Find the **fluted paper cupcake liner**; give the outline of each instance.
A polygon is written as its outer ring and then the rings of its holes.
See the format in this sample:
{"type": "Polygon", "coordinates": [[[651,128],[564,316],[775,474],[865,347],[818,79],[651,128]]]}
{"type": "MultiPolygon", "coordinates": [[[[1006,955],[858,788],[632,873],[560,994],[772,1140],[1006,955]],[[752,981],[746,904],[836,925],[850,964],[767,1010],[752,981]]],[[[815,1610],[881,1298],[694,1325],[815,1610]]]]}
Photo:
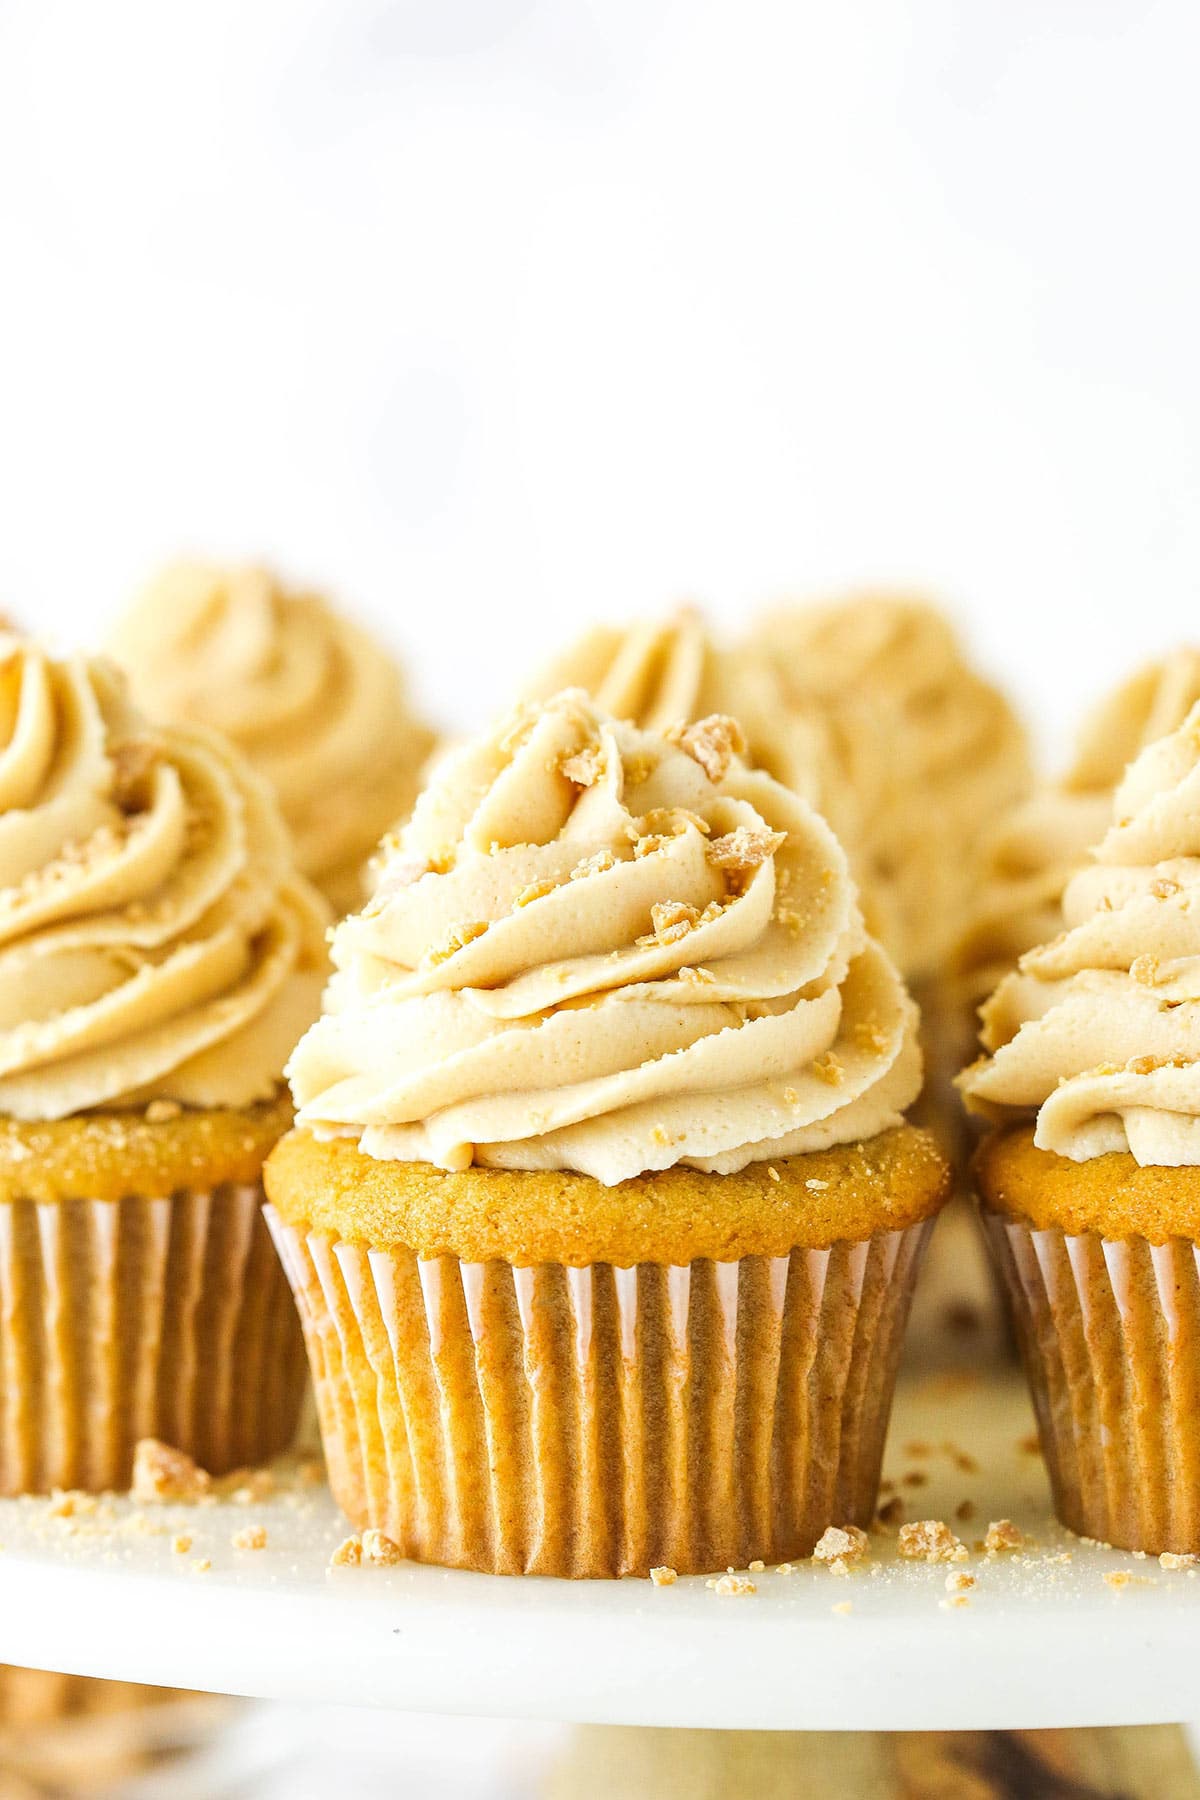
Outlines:
{"type": "Polygon", "coordinates": [[[268,1206],[267,1217],[295,1292],[305,1332],[333,1493],[354,1525],[381,1528],[413,1559],[498,1572],[590,1576],[642,1575],[658,1563],[692,1573],[807,1554],[828,1523],[867,1523],[872,1514],[900,1344],[926,1223],[821,1250],[677,1267],[533,1266],[421,1259],[409,1250],[373,1250],[289,1226],[268,1206]]]}
{"type": "Polygon", "coordinates": [[[187,1452],[214,1474],[275,1455],[292,1441],[304,1383],[304,1351],[290,1295],[262,1219],[261,1186],[226,1186],[153,1198],[0,1201],[0,1493],[41,1492],[56,1487],[98,1490],[129,1485],[134,1445],[141,1437],[156,1436],[187,1452]]]}
{"type": "Polygon", "coordinates": [[[1140,1238],[1110,1240],[1093,1233],[1070,1235],[1059,1229],[1038,1229],[984,1210],[985,1227],[1009,1290],[1059,1518],[1076,1533],[1127,1549],[1200,1553],[1200,1247],[1178,1237],[1158,1246],[1140,1238]]]}

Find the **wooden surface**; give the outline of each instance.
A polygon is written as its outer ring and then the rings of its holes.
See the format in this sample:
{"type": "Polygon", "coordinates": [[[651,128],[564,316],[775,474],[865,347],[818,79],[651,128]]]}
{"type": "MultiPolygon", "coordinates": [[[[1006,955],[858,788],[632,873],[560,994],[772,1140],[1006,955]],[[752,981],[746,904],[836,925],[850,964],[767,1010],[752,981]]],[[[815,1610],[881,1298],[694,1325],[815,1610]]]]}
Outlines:
{"type": "Polygon", "coordinates": [[[708,1800],[1018,1800],[1200,1800],[1200,1780],[1182,1728],[1173,1726],[1064,1731],[895,1734],[707,1732],[587,1727],[578,1732],[548,1787],[548,1800],[708,1800]]]}

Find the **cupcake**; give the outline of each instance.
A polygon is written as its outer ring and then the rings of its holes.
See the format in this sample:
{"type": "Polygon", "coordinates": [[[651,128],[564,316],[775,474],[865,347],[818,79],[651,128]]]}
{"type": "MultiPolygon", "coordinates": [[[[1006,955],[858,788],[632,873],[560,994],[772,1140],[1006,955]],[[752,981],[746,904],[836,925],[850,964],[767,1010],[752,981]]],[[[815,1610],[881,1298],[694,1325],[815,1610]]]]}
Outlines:
{"type": "Polygon", "coordinates": [[[323,975],[324,904],[292,870],[286,832],[270,793],[229,747],[204,732],[153,728],[131,707],[117,671],[103,661],[53,660],[28,640],[0,638],[0,1149],[0,1494],[126,1485],[137,1439],[162,1437],[217,1472],[277,1452],[290,1440],[303,1385],[303,1350],[260,1213],[262,1161],[291,1120],[280,1072],[289,1049],[317,1011],[323,975]]]}
{"type": "Polygon", "coordinates": [[[339,916],[363,901],[363,867],[381,836],[409,814],[433,740],[432,732],[412,713],[400,670],[378,642],[316,595],[289,591],[264,570],[185,563],[174,566],[143,592],[113,636],[111,650],[128,670],[136,697],[153,717],[218,729],[230,738],[274,788],[291,832],[300,871],[322,890],[339,916]]]}
{"type": "Polygon", "coordinates": [[[439,766],[366,909],[335,932],[329,1009],[290,1059],[298,1123],[268,1162],[269,1218],[300,1304],[333,1491],[354,1524],[382,1529],[411,1558],[485,1570],[579,1576],[698,1570],[807,1553],[829,1522],[869,1522],[910,1285],[927,1225],[943,1199],[948,1171],[933,1142],[903,1119],[921,1081],[915,1010],[887,956],[865,933],[844,855],[828,827],[802,799],[738,761],[739,727],[719,716],[664,735],[612,720],[577,690],[517,713],[439,766]]]}
{"type": "Polygon", "coordinates": [[[836,741],[845,746],[847,784],[860,796],[862,852],[860,879],[890,920],[888,943],[905,975],[916,984],[940,980],[975,879],[978,846],[991,818],[1031,786],[1031,769],[1024,728],[1003,694],[971,667],[948,620],[930,605],[897,596],[870,596],[829,605],[785,608],[766,617],[752,640],[772,659],[790,703],[827,712],[836,741]]]}
{"type": "Polygon", "coordinates": [[[968,1106],[994,1125],[975,1159],[986,1224],[1010,1295],[1060,1516],[1075,1531],[1122,1547],[1150,1551],[1200,1552],[1200,1050],[1197,969],[1200,965],[1200,710],[1197,705],[1178,729],[1141,753],[1117,789],[1112,823],[1088,863],[1068,883],[1063,900],[1064,931],[1025,956],[982,1010],[985,1056],[960,1078],[968,1106]]]}

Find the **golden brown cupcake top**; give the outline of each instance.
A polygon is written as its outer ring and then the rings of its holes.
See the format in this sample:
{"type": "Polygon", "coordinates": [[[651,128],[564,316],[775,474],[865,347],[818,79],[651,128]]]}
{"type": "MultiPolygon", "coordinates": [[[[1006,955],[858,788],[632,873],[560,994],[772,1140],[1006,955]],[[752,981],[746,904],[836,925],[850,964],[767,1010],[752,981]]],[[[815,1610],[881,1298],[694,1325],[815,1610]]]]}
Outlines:
{"type": "Polygon", "coordinates": [[[1126,1151],[1112,1151],[1080,1163],[1035,1146],[1033,1125],[1021,1125],[990,1132],[976,1151],[975,1166],[980,1195],[990,1209],[1022,1220],[1039,1230],[1058,1229],[1072,1235],[1094,1232],[1107,1239],[1143,1238],[1160,1245],[1175,1237],[1187,1237],[1200,1246],[1200,1166],[1141,1165],[1126,1151]]]}
{"type": "Polygon", "coordinates": [[[0,1119],[0,1204],[24,1199],[46,1204],[85,1196],[89,1200],[116,1201],[128,1195],[169,1195],[182,1190],[202,1192],[227,1183],[253,1185],[260,1180],[264,1159],[291,1123],[292,1109],[285,1089],[272,1100],[248,1108],[189,1110],[168,1101],[152,1101],[144,1108],[97,1112],[69,1119],[34,1122],[0,1119]]]}
{"type": "Polygon", "coordinates": [[[1102,837],[1110,819],[1113,791],[1131,760],[1152,741],[1177,729],[1200,698],[1200,653],[1185,646],[1141,670],[1095,706],[1082,728],[1075,755],[1064,777],[1016,804],[984,838],[978,898],[953,958],[957,987],[963,1002],[974,1004],[987,997],[1025,952],[1050,938],[1059,927],[1062,895],[1071,876],[1087,861],[1090,848],[1102,837]]]}
{"type": "Polygon", "coordinates": [[[130,673],[136,696],[153,716],[213,727],[228,735],[274,788],[293,836],[299,868],[324,890],[338,911],[362,899],[361,870],[379,838],[409,813],[423,764],[433,745],[432,735],[412,712],[399,668],[378,642],[316,595],[287,589],[264,569],[195,563],[173,565],[143,592],[113,636],[112,650],[130,673]]]}
{"type": "Polygon", "coordinates": [[[610,718],[578,690],[520,708],[495,731],[446,759],[420,801],[366,909],[335,932],[329,1010],[298,1047],[288,1067],[301,1125],[356,1137],[367,1154],[452,1168],[574,1169],[608,1183],[679,1164],[714,1172],[866,1138],[897,1124],[921,1083],[914,1010],[890,961],[865,932],[844,854],[824,821],[788,789],[739,762],[739,728],[720,715],[662,736],[610,718]]]}
{"type": "Polygon", "coordinates": [[[288,1049],[320,1006],[325,912],[317,896],[292,871],[289,844],[272,795],[228,746],[207,733],[150,727],[132,707],[116,669],[102,661],[54,660],[30,641],[0,637],[0,1115],[27,1120],[62,1119],[90,1109],[135,1106],[157,1098],[205,1108],[251,1105],[275,1095],[288,1049]]]}
{"type": "Polygon", "coordinates": [[[820,1249],[842,1241],[859,1241],[881,1230],[900,1230],[934,1213],[945,1199],[950,1172],[929,1134],[906,1124],[857,1143],[770,1162],[753,1162],[717,1181],[682,1165],[604,1187],[589,1176],[565,1170],[442,1170],[425,1163],[385,1163],[363,1155],[351,1139],[318,1140],[302,1129],[288,1134],[269,1158],[264,1176],[270,1201],[290,1224],[379,1249],[407,1246],[422,1257],[455,1256],[467,1261],[504,1260],[521,1267],[545,1261],[570,1266],[686,1263],[701,1257],[726,1262],[753,1255],[783,1256],[796,1247],[820,1249]]]}
{"type": "Polygon", "coordinates": [[[857,866],[864,893],[875,901],[889,947],[910,979],[924,979],[943,972],[974,884],[979,839],[1001,810],[1030,787],[1031,770],[1023,726],[1004,696],[969,665],[950,623],[932,606],[899,596],[871,595],[833,605],[784,608],[763,620],[753,640],[774,662],[793,705],[826,709],[834,744],[841,746],[845,782],[856,797],[859,815],[857,866]]]}
{"type": "Polygon", "coordinates": [[[1127,1150],[1139,1164],[1200,1164],[1200,793],[1200,710],[1197,705],[1178,730],[1148,747],[1130,767],[1116,793],[1112,824],[1085,867],[1072,878],[1063,897],[1064,932],[1026,955],[982,1010],[987,1056],[959,1077],[969,1108],[998,1121],[1036,1115],[1035,1145],[1078,1161],[1127,1150]]]}

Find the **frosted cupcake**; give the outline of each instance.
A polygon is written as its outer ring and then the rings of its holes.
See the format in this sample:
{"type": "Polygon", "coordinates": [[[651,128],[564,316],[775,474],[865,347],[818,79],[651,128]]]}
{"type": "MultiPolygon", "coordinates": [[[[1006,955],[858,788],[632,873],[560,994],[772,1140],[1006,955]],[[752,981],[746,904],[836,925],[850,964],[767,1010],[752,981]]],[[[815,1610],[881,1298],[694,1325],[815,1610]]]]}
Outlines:
{"type": "Polygon", "coordinates": [[[286,833],[270,793],[231,750],[207,734],[152,728],[131,708],[116,670],[102,662],[54,661],[28,641],[0,638],[0,1294],[0,1493],[125,1485],[138,1437],[163,1437],[217,1471],[279,1451],[291,1437],[302,1387],[302,1349],[260,1215],[262,1161],[291,1118],[280,1070],[290,1047],[318,1009],[323,966],[323,904],[292,871],[286,833]]]}
{"type": "Polygon", "coordinates": [[[1074,1530],[1127,1548],[1200,1552],[1200,1285],[1196,1274],[1200,1249],[1200,923],[1200,710],[1197,706],[1178,730],[1142,752],[1117,789],[1112,826],[1063,896],[1064,933],[1027,954],[983,1009],[985,1057],[961,1077],[968,1105],[997,1126],[976,1157],[987,1225],[1011,1295],[1060,1516],[1074,1530]]]}
{"type": "Polygon", "coordinates": [[[738,761],[739,728],[719,717],[665,736],[614,721],[575,691],[518,713],[438,768],[365,911],[338,927],[328,1013],[303,1039],[289,1066],[299,1121],[267,1167],[273,1226],[301,1308],[334,1493],[355,1524],[383,1528],[410,1557],[494,1571],[610,1577],[666,1564],[683,1571],[806,1553],[827,1523],[869,1520],[909,1290],[927,1222],[943,1200],[947,1171],[931,1140],[903,1120],[921,1081],[915,1010],[887,956],[865,934],[844,856],[828,827],[801,799],[738,761]]]}
{"type": "Polygon", "coordinates": [[[409,814],[433,735],[413,713],[398,666],[380,644],[317,595],[288,590],[261,568],[184,563],[172,567],[143,592],[112,638],[112,651],[129,671],[136,696],[154,717],[215,728],[229,737],[273,786],[293,837],[298,867],[323,891],[338,915],[363,901],[363,867],[381,836],[409,814]]]}
{"type": "Polygon", "coordinates": [[[978,846],[992,819],[1031,786],[1031,767],[1023,726],[1002,693],[971,667],[948,620],[930,605],[898,596],[868,596],[833,605],[784,608],[763,620],[753,640],[775,663],[787,696],[798,706],[826,708],[849,758],[846,777],[860,798],[864,886],[876,890],[891,922],[887,941],[906,976],[915,983],[941,979],[975,881],[978,846]]]}

